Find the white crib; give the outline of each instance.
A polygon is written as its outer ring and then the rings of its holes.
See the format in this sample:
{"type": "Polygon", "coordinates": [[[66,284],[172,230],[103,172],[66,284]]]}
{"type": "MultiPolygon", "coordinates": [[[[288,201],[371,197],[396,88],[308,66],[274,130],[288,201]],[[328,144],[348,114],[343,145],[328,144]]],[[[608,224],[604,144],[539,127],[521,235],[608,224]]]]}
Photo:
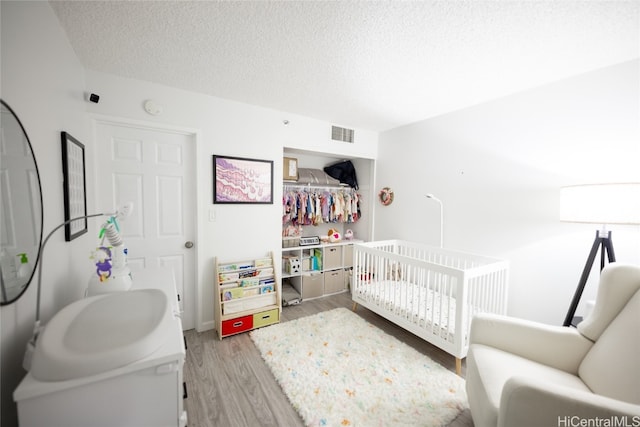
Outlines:
{"type": "Polygon", "coordinates": [[[398,240],[354,244],[354,263],[352,283],[352,297],[355,309],[360,304],[456,357],[456,373],[461,374],[461,358],[466,358],[471,321],[474,314],[481,311],[506,315],[507,297],[508,263],[503,260],[470,254],[398,240]]]}

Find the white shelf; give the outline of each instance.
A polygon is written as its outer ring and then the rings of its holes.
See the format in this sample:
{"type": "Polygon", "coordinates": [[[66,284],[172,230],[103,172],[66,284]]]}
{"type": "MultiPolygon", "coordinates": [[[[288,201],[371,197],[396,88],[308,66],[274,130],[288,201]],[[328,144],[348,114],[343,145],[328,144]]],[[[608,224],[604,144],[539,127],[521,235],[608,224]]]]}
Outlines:
{"type": "Polygon", "coordinates": [[[214,264],[215,295],[214,300],[214,316],[219,338],[245,332],[260,327],[279,322],[281,307],[281,284],[278,278],[279,269],[274,267],[273,254],[268,258],[262,258],[254,260],[235,262],[220,262],[216,257],[214,264]],[[263,291],[268,288],[272,290],[268,292],[263,291]]]}
{"type": "Polygon", "coordinates": [[[282,278],[290,281],[292,286],[298,291],[304,300],[347,291],[349,273],[345,270],[350,270],[353,264],[352,253],[352,244],[362,242],[358,240],[345,240],[334,243],[325,243],[316,245],[300,246],[282,248],[282,254],[283,264],[281,268],[282,278]],[[319,259],[317,263],[318,268],[304,268],[313,266],[310,259],[307,263],[304,259],[319,252],[319,259]],[[300,265],[298,269],[292,270],[289,258],[297,259],[300,265]],[[318,275],[323,277],[316,277],[318,275]]]}

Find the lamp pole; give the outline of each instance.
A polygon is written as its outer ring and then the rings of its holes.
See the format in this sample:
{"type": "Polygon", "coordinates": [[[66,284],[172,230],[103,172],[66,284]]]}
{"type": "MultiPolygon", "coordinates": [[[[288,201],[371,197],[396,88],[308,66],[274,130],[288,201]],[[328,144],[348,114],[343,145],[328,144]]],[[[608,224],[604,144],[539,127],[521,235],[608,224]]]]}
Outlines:
{"type": "Polygon", "coordinates": [[[431,199],[439,203],[440,211],[440,246],[442,249],[443,245],[443,202],[432,194],[430,193],[425,195],[426,198],[431,199]]]}

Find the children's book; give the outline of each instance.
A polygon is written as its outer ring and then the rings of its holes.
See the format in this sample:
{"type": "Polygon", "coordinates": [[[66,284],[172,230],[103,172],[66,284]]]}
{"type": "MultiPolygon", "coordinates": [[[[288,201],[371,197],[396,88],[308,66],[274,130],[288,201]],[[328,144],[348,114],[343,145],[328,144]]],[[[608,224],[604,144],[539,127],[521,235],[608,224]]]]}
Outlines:
{"type": "Polygon", "coordinates": [[[244,290],[244,297],[254,296],[259,294],[259,288],[255,287],[253,288],[252,288],[244,290]]]}
{"type": "Polygon", "coordinates": [[[244,293],[242,288],[231,288],[223,291],[223,300],[226,301],[243,297],[244,293]]]}

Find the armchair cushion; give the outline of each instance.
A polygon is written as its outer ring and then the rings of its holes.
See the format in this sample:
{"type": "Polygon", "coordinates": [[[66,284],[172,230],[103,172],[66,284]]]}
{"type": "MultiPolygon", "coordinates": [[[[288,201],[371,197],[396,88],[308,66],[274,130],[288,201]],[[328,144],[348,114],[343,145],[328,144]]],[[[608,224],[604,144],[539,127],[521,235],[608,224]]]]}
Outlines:
{"type": "Polygon", "coordinates": [[[574,374],[577,374],[581,362],[594,343],[587,339],[574,329],[558,326],[547,325],[527,320],[486,313],[480,313],[475,316],[471,325],[470,340],[471,344],[481,344],[508,352],[536,362],[574,374]]]}
{"type": "Polygon", "coordinates": [[[635,404],[640,405],[640,369],[638,362],[640,355],[640,291],[637,291],[620,313],[600,336],[598,340],[587,354],[581,364],[579,370],[579,374],[582,379],[595,393],[635,404]]]}
{"type": "Polygon", "coordinates": [[[467,357],[467,376],[466,380],[468,400],[471,408],[474,422],[477,427],[498,425],[498,415],[501,408],[501,402],[506,385],[512,378],[544,378],[548,388],[550,384],[574,393],[578,391],[591,393],[587,386],[575,375],[556,368],[551,367],[505,351],[479,344],[475,344],[470,347],[467,357]]]}
{"type": "MultiPolygon", "coordinates": [[[[610,425],[631,426],[640,424],[640,407],[628,403],[594,394],[590,391],[583,391],[558,385],[550,386],[546,378],[538,378],[514,376],[507,381],[502,393],[501,404],[499,412],[498,423],[492,426],[507,427],[574,426],[583,425],[590,420],[614,420],[619,423],[610,425]]],[[[608,425],[603,422],[597,425],[608,425]]],[[[481,424],[476,423],[476,427],[480,427],[481,424]]]]}
{"type": "Polygon", "coordinates": [[[596,304],[591,315],[578,324],[577,328],[580,333],[594,342],[598,340],[600,335],[609,325],[631,298],[640,288],[640,269],[636,266],[617,263],[612,263],[602,270],[596,298],[596,304]]]}

